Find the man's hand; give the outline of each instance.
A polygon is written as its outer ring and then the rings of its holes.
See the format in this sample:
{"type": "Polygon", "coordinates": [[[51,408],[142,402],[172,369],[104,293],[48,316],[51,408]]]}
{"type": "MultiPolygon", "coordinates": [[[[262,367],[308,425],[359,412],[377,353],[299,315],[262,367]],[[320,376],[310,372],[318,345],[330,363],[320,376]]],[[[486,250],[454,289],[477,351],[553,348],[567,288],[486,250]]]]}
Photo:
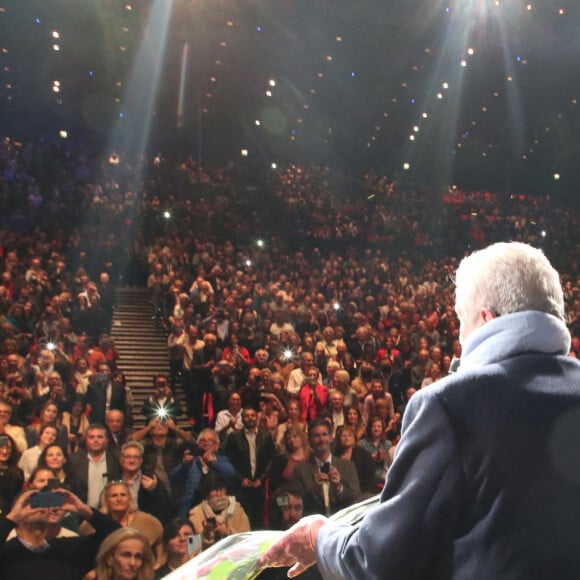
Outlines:
{"type": "Polygon", "coordinates": [[[206,451],[200,459],[208,466],[214,463],[217,459],[216,454],[212,451],[206,451]]]}
{"type": "Polygon", "coordinates": [[[317,473],[316,473],[314,478],[316,483],[319,487],[323,485],[323,483],[329,482],[329,474],[319,472],[317,473]]]}
{"type": "Polygon", "coordinates": [[[36,516],[40,519],[43,514],[47,517],[49,511],[45,508],[32,508],[30,504],[30,497],[38,492],[35,490],[30,490],[21,494],[17,499],[6,517],[17,525],[32,516],[36,516]]]}
{"type": "Polygon", "coordinates": [[[153,475],[150,477],[143,475],[142,474],[141,481],[142,487],[147,491],[154,491],[157,486],[158,480],[156,475],[153,475]]]}
{"type": "Polygon", "coordinates": [[[273,543],[260,560],[258,566],[263,567],[281,567],[292,566],[288,572],[288,577],[292,578],[297,576],[316,563],[315,550],[316,541],[319,530],[328,520],[322,515],[313,515],[302,519],[288,530],[280,539],[273,543]]]}
{"type": "Polygon", "coordinates": [[[60,488],[54,491],[63,495],[64,501],[62,508],[64,511],[68,511],[76,514],[85,519],[89,519],[93,514],[92,509],[72,492],[63,488],[60,488]]]}
{"type": "Polygon", "coordinates": [[[331,483],[335,485],[339,485],[341,481],[341,479],[339,471],[335,467],[331,465],[330,467],[329,474],[329,479],[331,483]]]}

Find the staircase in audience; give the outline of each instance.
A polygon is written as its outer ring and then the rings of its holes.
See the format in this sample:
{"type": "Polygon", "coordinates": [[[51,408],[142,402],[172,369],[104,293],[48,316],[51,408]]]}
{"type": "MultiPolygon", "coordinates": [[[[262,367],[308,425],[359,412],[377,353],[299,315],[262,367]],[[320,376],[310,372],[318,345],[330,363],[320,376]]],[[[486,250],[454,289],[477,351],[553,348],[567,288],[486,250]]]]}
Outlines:
{"type": "MultiPolygon", "coordinates": [[[[134,403],[133,414],[133,426],[138,429],[144,425],[144,417],[140,414],[144,400],[153,392],[153,376],[161,373],[169,376],[169,368],[166,336],[158,328],[157,322],[152,317],[152,307],[147,288],[121,287],[116,290],[116,302],[111,334],[119,354],[118,368],[126,375],[127,385],[131,388],[134,403]]],[[[180,386],[178,385],[176,395],[184,408],[184,397],[180,386]]],[[[182,427],[187,424],[185,415],[179,422],[182,427]]]]}

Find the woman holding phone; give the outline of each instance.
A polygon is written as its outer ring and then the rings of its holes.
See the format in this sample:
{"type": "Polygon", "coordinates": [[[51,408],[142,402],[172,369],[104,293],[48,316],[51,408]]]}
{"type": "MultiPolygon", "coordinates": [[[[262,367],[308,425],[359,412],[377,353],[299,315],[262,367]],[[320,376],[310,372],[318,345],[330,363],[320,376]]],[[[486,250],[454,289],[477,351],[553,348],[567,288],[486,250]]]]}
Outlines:
{"type": "Polygon", "coordinates": [[[194,535],[193,525],[186,519],[178,517],[172,520],[166,524],[163,535],[163,544],[165,553],[167,558],[165,565],[158,569],[155,575],[155,579],[161,579],[199,553],[201,546],[201,537],[194,535]]]}

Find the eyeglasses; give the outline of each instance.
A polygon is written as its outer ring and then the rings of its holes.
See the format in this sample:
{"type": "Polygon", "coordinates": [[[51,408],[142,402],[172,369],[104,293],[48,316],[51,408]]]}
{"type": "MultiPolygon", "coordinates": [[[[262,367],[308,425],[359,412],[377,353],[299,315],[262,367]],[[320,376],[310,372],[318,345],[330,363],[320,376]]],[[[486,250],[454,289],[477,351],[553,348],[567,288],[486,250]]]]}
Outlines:
{"type": "Polygon", "coordinates": [[[124,455],[123,453],[122,457],[123,459],[132,460],[140,460],[142,459],[141,455],[124,455]]]}

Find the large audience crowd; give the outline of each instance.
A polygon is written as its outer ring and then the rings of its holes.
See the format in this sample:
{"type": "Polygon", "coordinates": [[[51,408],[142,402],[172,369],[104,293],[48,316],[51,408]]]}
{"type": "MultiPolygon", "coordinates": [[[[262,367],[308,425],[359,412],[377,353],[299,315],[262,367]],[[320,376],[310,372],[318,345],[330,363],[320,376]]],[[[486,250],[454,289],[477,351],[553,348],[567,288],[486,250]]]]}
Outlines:
{"type": "Polygon", "coordinates": [[[406,403],[413,394],[452,372],[461,355],[458,321],[453,306],[453,273],[463,253],[499,240],[519,240],[541,246],[561,272],[574,357],[580,349],[579,213],[545,196],[412,188],[380,173],[356,174],[324,167],[289,165],[251,177],[240,166],[202,167],[190,159],[174,161],[158,155],[146,159],[5,138],[0,155],[0,577],[27,577],[42,570],[59,578],[82,578],[161,577],[196,553],[195,537],[203,550],[234,532],[268,528],[284,530],[306,513],[329,514],[379,492],[395,453],[406,403]],[[111,334],[116,284],[146,285],[151,295],[151,314],[167,338],[169,372],[154,377],[152,393],[138,409],[118,365],[118,354],[111,334]],[[144,428],[133,428],[132,414],[141,412],[147,420],[144,428]]]}

